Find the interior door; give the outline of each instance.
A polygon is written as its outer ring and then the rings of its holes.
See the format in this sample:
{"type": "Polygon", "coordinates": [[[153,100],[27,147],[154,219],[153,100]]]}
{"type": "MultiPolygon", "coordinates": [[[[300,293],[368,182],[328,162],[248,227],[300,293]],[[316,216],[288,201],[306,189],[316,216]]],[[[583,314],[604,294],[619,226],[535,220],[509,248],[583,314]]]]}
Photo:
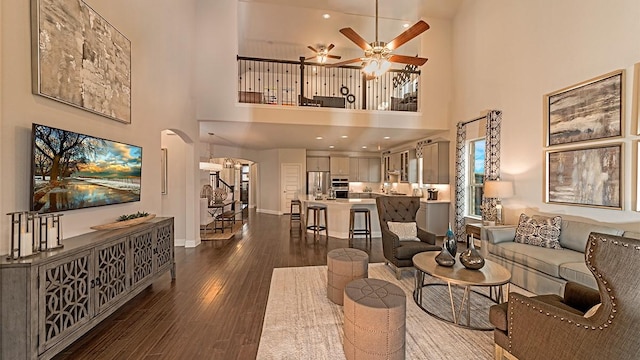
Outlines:
{"type": "Polygon", "coordinates": [[[301,178],[302,164],[296,163],[289,163],[287,164],[282,164],[281,173],[281,181],[282,189],[280,205],[281,203],[281,213],[286,214],[290,213],[290,206],[291,200],[295,198],[296,194],[302,195],[301,188],[301,178]]]}

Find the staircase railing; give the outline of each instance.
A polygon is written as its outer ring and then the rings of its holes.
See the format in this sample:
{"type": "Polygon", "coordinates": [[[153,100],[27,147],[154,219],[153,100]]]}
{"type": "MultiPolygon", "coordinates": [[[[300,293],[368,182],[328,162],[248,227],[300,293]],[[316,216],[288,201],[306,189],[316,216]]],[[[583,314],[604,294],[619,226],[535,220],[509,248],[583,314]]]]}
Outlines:
{"type": "Polygon", "coordinates": [[[285,106],[304,106],[340,108],[362,110],[418,111],[418,98],[417,94],[420,75],[420,70],[407,64],[404,69],[392,69],[378,78],[371,80],[366,79],[359,67],[352,66],[329,67],[319,63],[304,61],[303,56],[297,61],[242,57],[238,56],[238,102],[243,103],[265,104],[285,106]]]}

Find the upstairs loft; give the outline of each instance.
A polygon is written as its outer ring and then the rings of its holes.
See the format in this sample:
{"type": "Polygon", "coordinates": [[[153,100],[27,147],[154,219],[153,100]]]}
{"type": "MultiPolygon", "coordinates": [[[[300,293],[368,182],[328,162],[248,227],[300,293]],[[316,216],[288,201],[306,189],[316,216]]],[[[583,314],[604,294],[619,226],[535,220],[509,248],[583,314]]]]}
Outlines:
{"type": "Polygon", "coordinates": [[[404,69],[392,69],[375,79],[368,79],[359,67],[349,66],[332,67],[321,63],[307,62],[302,58],[298,61],[293,61],[242,57],[238,56],[238,103],[286,106],[347,109],[352,110],[362,110],[418,112],[420,108],[418,92],[421,72],[414,66],[407,65],[404,69]]]}

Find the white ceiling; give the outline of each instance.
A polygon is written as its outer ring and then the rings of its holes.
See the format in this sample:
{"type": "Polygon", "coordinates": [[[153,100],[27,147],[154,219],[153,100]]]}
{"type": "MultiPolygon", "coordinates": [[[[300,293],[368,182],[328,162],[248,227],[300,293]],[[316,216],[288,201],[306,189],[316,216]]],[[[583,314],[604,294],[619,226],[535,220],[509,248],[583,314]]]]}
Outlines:
{"type": "MultiPolygon", "coordinates": [[[[362,56],[362,50],[338,32],[339,28],[350,27],[368,41],[375,41],[375,0],[238,0],[238,55],[286,60],[298,60],[300,56],[308,57],[314,55],[306,46],[311,45],[317,48],[332,43],[336,45],[331,54],[342,56],[343,60],[362,56]],[[331,14],[330,20],[321,18],[324,13],[331,14]]],[[[421,131],[402,129],[271,124],[267,123],[249,123],[230,121],[200,121],[200,139],[209,143],[253,149],[304,148],[311,150],[353,151],[367,151],[378,152],[404,143],[434,135],[428,130],[421,131]],[[324,140],[315,140],[316,136],[322,136],[324,140]],[[347,135],[348,139],[341,139],[342,135],[347,135]],[[329,145],[334,145],[336,149],[329,149],[329,145]],[[391,139],[385,140],[385,135],[391,139]]],[[[379,0],[379,40],[388,42],[404,31],[403,24],[412,25],[421,18],[440,18],[451,19],[455,14],[462,0],[379,0]]],[[[394,53],[428,57],[428,54],[419,54],[419,40],[411,40],[394,53]]]]}

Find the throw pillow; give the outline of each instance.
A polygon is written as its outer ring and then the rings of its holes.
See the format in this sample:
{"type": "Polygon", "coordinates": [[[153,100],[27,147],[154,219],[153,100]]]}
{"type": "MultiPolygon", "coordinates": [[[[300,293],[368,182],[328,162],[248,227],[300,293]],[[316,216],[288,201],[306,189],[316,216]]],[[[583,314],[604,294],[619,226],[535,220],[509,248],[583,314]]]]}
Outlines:
{"type": "Polygon", "coordinates": [[[556,216],[551,218],[547,217],[539,217],[533,218],[521,213],[516,231],[515,242],[556,249],[562,249],[559,240],[562,220],[560,216],[556,216]]]}
{"type": "Polygon", "coordinates": [[[599,308],[601,305],[601,303],[598,303],[588,310],[584,315],[585,318],[588,318],[593,316],[599,308]]]}
{"type": "Polygon", "coordinates": [[[419,240],[417,237],[417,227],[416,222],[387,222],[390,231],[398,236],[400,240],[419,240]]]}

